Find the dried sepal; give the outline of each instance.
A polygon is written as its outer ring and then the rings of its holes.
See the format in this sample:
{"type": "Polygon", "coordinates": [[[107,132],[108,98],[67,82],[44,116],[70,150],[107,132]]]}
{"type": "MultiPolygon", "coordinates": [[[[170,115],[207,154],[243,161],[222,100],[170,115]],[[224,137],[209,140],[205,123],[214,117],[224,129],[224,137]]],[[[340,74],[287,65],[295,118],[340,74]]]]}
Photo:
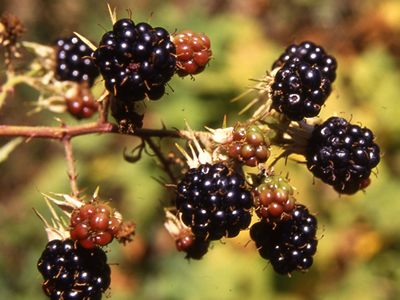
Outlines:
{"type": "Polygon", "coordinates": [[[68,229],[68,225],[63,218],[58,216],[57,212],[54,209],[50,202],[48,197],[45,196],[44,198],[49,209],[52,215],[52,225],[50,225],[42,215],[34,208],[33,209],[36,214],[42,221],[45,225],[44,229],[45,229],[47,235],[48,241],[57,240],[55,239],[62,240],[63,240],[70,237],[68,229]]]}
{"type": "Polygon", "coordinates": [[[212,158],[212,154],[205,149],[202,148],[192,129],[191,129],[185,118],[185,120],[184,121],[187,127],[188,131],[186,132],[187,136],[193,143],[196,149],[194,149],[192,144],[188,144],[191,151],[191,156],[181,147],[177,144],[176,145],[176,146],[179,150],[185,157],[187,161],[187,163],[190,168],[195,168],[202,164],[208,163],[212,164],[213,160],[212,158]],[[195,150],[197,150],[197,155],[195,150]]]}

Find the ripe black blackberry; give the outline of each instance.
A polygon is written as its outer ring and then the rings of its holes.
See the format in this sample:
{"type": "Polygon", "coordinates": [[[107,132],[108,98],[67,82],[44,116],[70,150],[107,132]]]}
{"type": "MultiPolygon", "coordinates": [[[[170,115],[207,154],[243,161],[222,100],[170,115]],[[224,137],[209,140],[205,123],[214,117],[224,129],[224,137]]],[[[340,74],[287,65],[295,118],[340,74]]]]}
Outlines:
{"type": "Polygon", "coordinates": [[[213,164],[205,163],[196,168],[192,168],[186,173],[185,177],[178,185],[176,191],[177,195],[176,202],[176,207],[181,216],[182,221],[186,226],[190,227],[197,240],[218,240],[224,237],[234,237],[238,235],[241,229],[245,229],[249,226],[251,219],[251,214],[249,210],[253,207],[253,201],[251,193],[246,188],[245,180],[238,174],[221,163],[213,164]]]}
{"type": "Polygon", "coordinates": [[[317,116],[331,91],[331,82],[321,74],[320,70],[306,62],[298,61],[287,61],[276,74],[270,87],[271,89],[272,107],[277,111],[286,115],[291,120],[296,121],[300,121],[304,118],[308,118],[317,116]]]}
{"type": "Polygon", "coordinates": [[[111,271],[107,262],[107,258],[105,252],[99,248],[89,249],[84,248],[70,239],[62,240],[53,240],[49,242],[38,261],[37,266],[44,279],[43,288],[46,295],[52,299],[59,299],[68,300],[66,299],[83,300],[87,299],[94,300],[101,300],[103,292],[107,290],[110,284],[110,275],[111,271]]]}
{"type": "Polygon", "coordinates": [[[272,69],[274,69],[283,66],[286,62],[290,61],[295,62],[306,62],[313,66],[320,71],[322,76],[327,78],[332,84],[336,77],[337,62],[335,58],[331,55],[327,54],[323,47],[316,45],[312,42],[306,41],[298,45],[291,45],[286,48],[285,53],[282,54],[278,60],[273,63],[272,69]]]}
{"type": "Polygon", "coordinates": [[[295,209],[290,219],[276,224],[267,223],[262,221],[253,224],[250,230],[250,237],[255,243],[261,257],[268,260],[271,264],[276,272],[281,275],[287,275],[296,270],[304,272],[308,270],[313,265],[313,257],[317,250],[318,239],[316,239],[317,221],[315,216],[311,215],[306,207],[300,204],[296,204],[295,209]]]}
{"type": "Polygon", "coordinates": [[[96,78],[99,74],[99,70],[95,65],[90,57],[92,52],[92,50],[82,41],[77,37],[75,36],[70,38],[56,40],[56,53],[57,51],[55,74],[57,80],[64,81],[87,82],[89,86],[92,86],[96,78]]]}
{"type": "Polygon", "coordinates": [[[350,194],[355,192],[364,185],[365,180],[369,178],[372,169],[376,167],[380,161],[380,148],[374,141],[374,136],[371,130],[365,127],[363,128],[357,125],[351,124],[343,118],[335,117],[331,117],[320,125],[316,125],[307,144],[306,156],[308,169],[313,173],[315,177],[319,178],[324,182],[335,187],[339,191],[350,194]]]}
{"type": "Polygon", "coordinates": [[[147,23],[141,23],[135,24],[131,19],[120,19],[113,26],[113,30],[104,34],[100,42],[97,50],[93,52],[92,56],[95,64],[99,67],[101,73],[105,81],[105,86],[109,92],[113,94],[119,101],[126,102],[130,102],[139,101],[147,98],[151,100],[158,100],[165,94],[165,84],[174,76],[176,61],[174,54],[176,53],[175,45],[171,42],[169,33],[164,28],[158,27],[154,28],[147,23]]]}

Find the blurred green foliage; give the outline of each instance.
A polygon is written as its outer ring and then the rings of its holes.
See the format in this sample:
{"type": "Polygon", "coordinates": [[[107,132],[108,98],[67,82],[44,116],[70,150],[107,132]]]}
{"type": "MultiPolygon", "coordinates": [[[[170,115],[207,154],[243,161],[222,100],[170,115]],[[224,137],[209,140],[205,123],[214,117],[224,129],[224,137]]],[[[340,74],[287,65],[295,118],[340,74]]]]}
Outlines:
{"type": "MultiPolygon", "coordinates": [[[[232,0],[166,1],[152,0],[148,1],[108,1],[112,7],[116,6],[118,17],[127,17],[126,9],[131,9],[133,21],[148,21],[152,12],[151,25],[166,27],[170,32],[186,29],[205,32],[211,39],[214,58],[206,71],[194,80],[175,78],[169,83],[173,89],[162,100],[148,104],[144,127],[160,128],[163,122],[167,128],[184,128],[184,117],[195,130],[220,126],[226,114],[229,127],[247,119],[253,110],[238,117],[237,112],[247,104],[250,97],[234,103],[228,101],[246,90],[251,78],[262,78],[287,44],[308,39],[323,46],[338,59],[339,66],[335,89],[321,113],[323,119],[336,114],[371,128],[384,155],[377,176],[372,176],[372,184],[365,192],[340,197],[329,187],[313,179],[303,164],[289,160],[286,167],[282,161],[276,166],[276,171],[290,174],[292,184],[297,187],[299,202],[308,205],[311,212],[318,212],[320,243],[314,264],[307,274],[294,273],[291,279],[277,275],[257,253],[246,231],[235,239],[214,243],[213,247],[201,261],[185,261],[184,254],[176,251],[172,240],[163,226],[164,216],[161,206],[169,201],[166,189],[153,178],[165,177],[152,156],[145,156],[136,164],[129,164],[123,158],[124,147],[128,152],[141,142],[136,138],[109,134],[77,137],[72,140],[80,188],[84,188],[88,198],[99,185],[102,199],[113,199],[112,205],[120,210],[126,219],[134,219],[138,225],[135,241],[125,246],[111,244],[109,255],[112,270],[111,299],[197,300],[204,299],[273,299],[277,300],[332,299],[400,299],[400,202],[396,201],[400,182],[400,111],[397,104],[400,98],[400,3],[395,0],[316,1],[312,0],[232,0]]],[[[69,193],[69,186],[63,149],[59,142],[32,139],[18,147],[1,166],[0,231],[0,298],[17,300],[28,299],[44,299],[36,263],[46,243],[46,237],[40,221],[32,210],[32,206],[50,218],[40,192],[69,193]]],[[[93,41],[99,41],[105,29],[111,28],[105,1],[8,0],[0,2],[0,12],[7,11],[21,18],[27,29],[24,39],[50,45],[58,37],[77,31],[93,41]]],[[[44,111],[27,118],[26,113],[32,108],[23,104],[37,100],[37,93],[21,85],[0,111],[0,124],[58,126],[53,113],[44,111]]],[[[164,141],[164,154],[174,149],[173,141],[164,141]]],[[[69,124],[80,123],[67,115],[56,115],[69,124]]],[[[2,145],[10,139],[1,138],[2,145]]]]}

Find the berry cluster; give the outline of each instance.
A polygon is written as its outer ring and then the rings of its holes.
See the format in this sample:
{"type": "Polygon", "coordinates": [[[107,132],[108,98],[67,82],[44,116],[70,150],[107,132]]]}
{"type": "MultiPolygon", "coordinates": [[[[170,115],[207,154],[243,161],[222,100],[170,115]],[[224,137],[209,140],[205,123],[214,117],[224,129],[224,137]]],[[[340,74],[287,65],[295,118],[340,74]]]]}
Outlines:
{"type": "Polygon", "coordinates": [[[81,246],[85,248],[91,249],[97,246],[103,246],[109,244],[120,229],[120,221],[115,217],[114,212],[108,204],[99,204],[93,201],[91,201],[74,210],[71,215],[70,226],[70,236],[74,241],[78,241],[81,246]]]}
{"type": "Polygon", "coordinates": [[[273,82],[270,87],[271,98],[273,102],[272,107],[277,111],[284,114],[291,120],[296,121],[300,121],[306,118],[314,117],[318,115],[322,106],[331,92],[331,83],[333,83],[336,77],[337,62],[333,56],[327,54],[323,48],[309,41],[305,41],[298,45],[290,45],[277,61],[275,61],[272,67],[273,70],[281,68],[276,74],[273,82]]]}
{"type": "Polygon", "coordinates": [[[290,219],[295,206],[296,199],[294,197],[294,189],[284,177],[279,175],[268,174],[261,177],[258,185],[253,188],[254,200],[254,206],[255,206],[257,215],[265,222],[270,223],[276,223],[290,219]]]}
{"type": "Polygon", "coordinates": [[[92,86],[96,78],[99,74],[99,70],[94,64],[91,58],[90,58],[92,51],[86,44],[77,37],[71,37],[73,38],[60,39],[56,41],[56,52],[57,52],[55,73],[56,79],[62,81],[87,82],[89,86],[92,86]]]}
{"type": "Polygon", "coordinates": [[[251,214],[249,210],[253,207],[253,201],[251,192],[246,189],[246,185],[244,179],[238,174],[221,163],[213,164],[205,163],[196,168],[189,169],[184,178],[178,185],[176,191],[177,195],[176,202],[176,207],[181,216],[183,223],[190,228],[197,239],[208,240],[218,240],[224,237],[236,237],[242,229],[246,229],[249,225],[251,221],[251,214]]]}
{"type": "Polygon", "coordinates": [[[67,104],[67,108],[70,114],[79,120],[86,118],[90,118],[94,113],[98,111],[99,104],[94,98],[91,92],[88,88],[82,87],[78,87],[71,95],[67,94],[66,96],[67,104]]]}
{"type": "Polygon", "coordinates": [[[335,117],[331,117],[320,125],[316,125],[309,140],[308,140],[306,157],[309,170],[313,173],[315,177],[319,178],[324,182],[335,187],[340,192],[349,194],[353,193],[369,184],[367,180],[371,174],[371,170],[377,166],[380,160],[380,149],[378,145],[374,143],[374,136],[371,130],[365,127],[363,128],[357,125],[351,124],[343,118],[335,117]]]}
{"type": "Polygon", "coordinates": [[[120,19],[113,26],[113,30],[104,34],[100,42],[97,50],[93,52],[93,57],[94,63],[98,66],[105,81],[105,86],[109,92],[117,97],[118,101],[122,101],[128,103],[142,100],[146,98],[153,100],[158,100],[165,94],[165,85],[174,75],[176,62],[175,55],[176,51],[174,43],[171,42],[170,35],[164,28],[158,27],[154,28],[147,23],[142,22],[135,25],[133,21],[129,19],[120,19]]]}
{"type": "Polygon", "coordinates": [[[300,204],[296,204],[295,209],[290,219],[276,224],[267,223],[262,221],[253,224],[250,230],[250,237],[255,243],[261,257],[268,260],[278,274],[285,275],[290,275],[291,272],[298,270],[303,272],[308,270],[313,263],[313,257],[317,249],[318,240],[316,239],[317,221],[315,216],[311,215],[306,207],[300,204]]]}
{"type": "Polygon", "coordinates": [[[322,76],[320,71],[317,67],[306,62],[296,61],[287,61],[275,75],[274,81],[271,85],[271,90],[272,106],[275,110],[284,114],[291,120],[296,121],[300,121],[305,118],[314,117],[318,115],[322,106],[329,95],[331,91],[331,83],[327,77],[322,76]]]}
{"type": "Polygon", "coordinates": [[[90,249],[84,248],[70,239],[62,240],[53,240],[49,242],[38,261],[37,266],[44,279],[43,288],[44,292],[50,299],[77,300],[83,300],[87,299],[94,300],[101,300],[103,292],[107,290],[110,284],[111,280],[110,276],[111,272],[105,252],[98,248],[90,249]]]}
{"type": "Polygon", "coordinates": [[[245,163],[245,165],[254,167],[261,163],[266,162],[270,155],[270,141],[268,137],[263,134],[260,128],[256,125],[242,125],[238,124],[233,130],[233,142],[229,145],[228,150],[230,157],[245,163]]]}
{"type": "Polygon", "coordinates": [[[298,45],[289,45],[279,59],[274,62],[272,69],[278,68],[283,66],[287,62],[305,62],[309,64],[319,70],[322,76],[327,78],[332,84],[336,78],[337,61],[333,56],[327,54],[323,47],[316,45],[312,42],[308,41],[304,41],[298,45]]]}
{"type": "Polygon", "coordinates": [[[189,30],[185,30],[173,37],[173,41],[176,46],[177,72],[176,72],[179,76],[183,77],[189,75],[194,75],[203,72],[212,55],[209,38],[205,35],[201,33],[197,34],[193,31],[189,30]]]}

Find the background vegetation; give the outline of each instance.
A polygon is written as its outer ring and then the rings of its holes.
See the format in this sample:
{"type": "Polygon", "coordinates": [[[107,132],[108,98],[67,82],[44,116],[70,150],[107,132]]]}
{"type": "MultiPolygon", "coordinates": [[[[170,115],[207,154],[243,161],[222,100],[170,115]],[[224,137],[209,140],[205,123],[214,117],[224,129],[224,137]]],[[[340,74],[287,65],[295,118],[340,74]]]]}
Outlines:
{"type": "MultiPolygon", "coordinates": [[[[207,0],[187,1],[177,0],[119,1],[89,0],[83,1],[5,0],[0,3],[0,12],[8,11],[21,19],[27,29],[24,40],[50,44],[59,36],[69,36],[75,30],[98,44],[105,29],[111,29],[106,3],[116,7],[119,18],[128,16],[125,9],[131,9],[134,22],[148,21],[152,12],[151,25],[165,27],[170,31],[188,29],[205,32],[211,39],[214,58],[208,69],[194,80],[175,78],[170,82],[173,90],[160,101],[149,103],[145,119],[145,127],[160,128],[163,121],[167,128],[184,128],[183,117],[196,130],[220,126],[226,113],[230,127],[247,119],[252,111],[238,117],[237,112],[249,102],[244,99],[233,104],[228,101],[246,90],[251,78],[262,78],[288,44],[309,40],[321,45],[337,58],[339,66],[335,88],[320,116],[323,120],[335,114],[370,127],[378,137],[377,142],[385,154],[379,166],[379,174],[372,176],[372,184],[368,189],[353,196],[340,196],[331,188],[314,179],[304,165],[291,161],[286,166],[279,164],[275,170],[289,173],[298,191],[298,201],[309,206],[311,212],[318,212],[321,239],[314,264],[307,274],[294,273],[292,278],[277,275],[257,253],[246,232],[225,243],[215,242],[212,248],[201,261],[185,261],[183,253],[178,252],[163,225],[164,217],[161,205],[169,200],[165,188],[151,177],[164,176],[152,157],[144,156],[137,164],[129,164],[123,158],[123,149],[131,150],[140,142],[137,138],[112,134],[77,137],[72,140],[80,188],[85,188],[88,198],[99,185],[100,195],[105,200],[112,198],[114,205],[129,219],[134,219],[138,225],[135,240],[126,246],[110,245],[109,261],[112,265],[111,299],[195,300],[200,299],[268,299],[283,300],[324,299],[400,299],[400,204],[398,200],[400,181],[400,123],[398,103],[400,97],[400,2],[396,0],[280,0],[207,0]]],[[[46,243],[46,237],[40,221],[31,210],[33,206],[48,217],[41,192],[70,193],[62,143],[47,140],[33,139],[20,145],[0,167],[0,299],[44,299],[36,263],[46,243]]],[[[54,119],[55,115],[70,125],[80,123],[66,114],[56,114],[45,111],[26,117],[32,106],[26,104],[37,99],[37,92],[21,85],[7,100],[0,113],[0,123],[10,125],[59,125],[54,119]]],[[[165,143],[165,154],[174,149],[171,141],[165,143]]],[[[10,139],[1,137],[1,146],[10,139]]],[[[4,81],[4,65],[0,74],[4,81]]]]}

